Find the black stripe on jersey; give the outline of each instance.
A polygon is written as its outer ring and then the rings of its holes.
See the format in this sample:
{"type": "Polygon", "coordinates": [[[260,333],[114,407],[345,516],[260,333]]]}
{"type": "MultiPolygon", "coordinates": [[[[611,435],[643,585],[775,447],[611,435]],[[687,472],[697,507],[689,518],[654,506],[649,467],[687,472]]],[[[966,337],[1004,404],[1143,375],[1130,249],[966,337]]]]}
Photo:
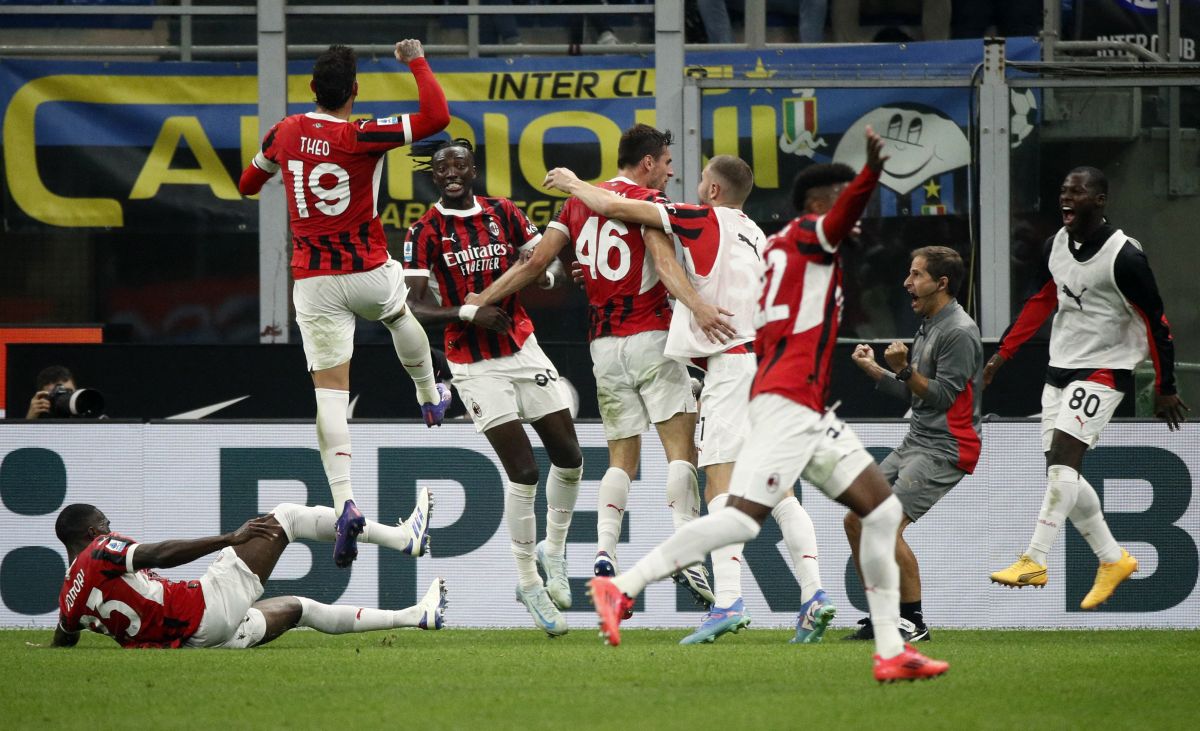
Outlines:
{"type": "MultiPolygon", "coordinates": [[[[480,336],[484,335],[495,354],[498,350],[499,344],[492,331],[477,327],[467,327],[464,334],[474,362],[484,359],[480,343],[480,336]]],[[[476,229],[469,223],[469,219],[454,217],[451,224],[457,230],[455,234],[460,251],[479,245],[479,240],[476,229]]],[[[472,291],[481,293],[485,288],[482,270],[477,270],[471,275],[472,291]]]]}
{"type": "Polygon", "coordinates": [[[680,237],[692,240],[698,239],[702,231],[700,228],[688,228],[680,226],[677,224],[672,226],[674,233],[680,237]]]}
{"type": "Polygon", "coordinates": [[[397,132],[368,132],[356,129],[356,134],[358,141],[364,142],[383,143],[390,143],[395,142],[402,143],[406,143],[407,141],[403,131],[397,132]]]}
{"type": "Polygon", "coordinates": [[[625,321],[631,314],[634,306],[634,296],[628,295],[621,298],[621,311],[618,319],[618,323],[624,323],[625,321]]]}
{"type": "Polygon", "coordinates": [[[334,249],[331,237],[322,235],[318,239],[321,245],[329,252],[330,258],[330,268],[335,271],[342,271],[342,253],[334,249]]]}
{"type": "Polygon", "coordinates": [[[343,231],[338,235],[340,245],[349,255],[351,259],[351,267],[353,271],[362,271],[364,268],[364,262],[351,240],[351,232],[343,231]]]}
{"type": "Polygon", "coordinates": [[[320,269],[321,252],[307,237],[296,237],[298,241],[302,242],[308,249],[309,253],[309,260],[308,269],[311,271],[320,269]]]}
{"type": "Polygon", "coordinates": [[[808,378],[809,383],[816,383],[822,370],[821,365],[824,353],[828,346],[830,338],[830,333],[836,310],[836,298],[837,282],[835,276],[831,282],[827,294],[821,332],[818,340],[813,369],[808,378]]]}
{"type": "Polygon", "coordinates": [[[363,222],[358,231],[359,244],[363,248],[360,250],[368,255],[370,254],[370,222],[363,222]]]}
{"type": "Polygon", "coordinates": [[[777,363],[785,352],[786,346],[788,341],[786,337],[784,337],[779,340],[774,353],[767,364],[763,369],[759,377],[765,378],[767,374],[777,363]]]}
{"type": "Polygon", "coordinates": [[[679,219],[706,219],[711,209],[705,208],[687,208],[677,209],[667,204],[668,211],[672,213],[679,219]]]}
{"type": "Polygon", "coordinates": [[[441,221],[435,218],[432,223],[430,234],[427,238],[427,257],[426,265],[431,270],[431,274],[437,273],[439,280],[445,284],[440,289],[442,305],[456,307],[461,306],[463,302],[454,284],[455,280],[449,264],[441,253],[440,246],[434,242],[445,239],[444,231],[440,225],[441,221]]]}
{"type": "Polygon", "coordinates": [[[595,337],[604,337],[612,334],[612,324],[611,320],[615,307],[614,301],[610,299],[606,302],[600,315],[599,329],[596,333],[595,337]]]}
{"type": "Polygon", "coordinates": [[[262,145],[262,151],[265,157],[267,151],[273,144],[278,130],[278,126],[274,126],[269,132],[262,145]]]}

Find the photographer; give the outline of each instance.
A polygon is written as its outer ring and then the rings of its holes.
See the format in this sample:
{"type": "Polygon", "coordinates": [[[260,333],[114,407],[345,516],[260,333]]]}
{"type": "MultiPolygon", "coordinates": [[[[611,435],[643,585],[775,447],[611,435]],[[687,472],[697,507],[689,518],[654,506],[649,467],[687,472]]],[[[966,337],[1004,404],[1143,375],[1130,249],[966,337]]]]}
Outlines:
{"type": "Polygon", "coordinates": [[[36,378],[37,391],[31,400],[26,419],[85,417],[100,417],[104,406],[103,399],[99,392],[91,389],[77,389],[72,372],[64,366],[52,365],[41,370],[36,378]]]}

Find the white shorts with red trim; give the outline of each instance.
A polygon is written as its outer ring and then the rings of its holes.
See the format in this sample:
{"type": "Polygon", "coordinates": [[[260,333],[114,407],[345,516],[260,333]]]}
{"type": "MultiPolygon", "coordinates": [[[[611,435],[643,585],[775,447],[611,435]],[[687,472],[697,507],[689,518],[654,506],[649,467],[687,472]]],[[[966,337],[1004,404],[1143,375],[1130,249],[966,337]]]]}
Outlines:
{"type": "Polygon", "coordinates": [[[772,508],[788,495],[798,477],[802,477],[834,500],[841,495],[860,474],[875,462],[848,425],[839,419],[831,409],[822,414],[778,394],[761,394],[749,403],[750,432],[733,470],[729,493],[772,508]]]}
{"type": "Polygon", "coordinates": [[[1065,388],[1058,388],[1048,384],[1044,386],[1041,400],[1042,404],[1041,418],[1043,450],[1049,452],[1055,430],[1061,431],[1086,444],[1090,450],[1094,447],[1103,429],[1107,426],[1124,397],[1124,393],[1104,384],[1083,380],[1070,382],[1065,388]]]}
{"type": "Polygon", "coordinates": [[[697,406],[686,367],[678,361],[664,355],[667,331],[657,330],[626,336],[608,336],[593,340],[590,347],[596,384],[599,409],[607,440],[611,441],[640,435],[652,424],[662,423],[679,413],[696,413],[697,406]]]}
{"type": "Polygon", "coordinates": [[[252,647],[262,639],[266,631],[265,619],[261,612],[251,607],[263,593],[263,586],[258,577],[236,553],[232,547],[227,547],[221,551],[200,580],[205,602],[205,610],[198,629],[185,643],[185,647],[236,649],[252,647]]]}
{"type": "Polygon", "coordinates": [[[757,369],[757,360],[753,352],[738,353],[721,353],[707,358],[704,385],[700,400],[700,434],[698,448],[698,467],[737,461],[749,429],[749,400],[750,388],[757,369]]]}
{"type": "Polygon", "coordinates": [[[453,382],[479,433],[518,419],[535,421],[551,413],[570,408],[571,397],[563,384],[555,367],[539,346],[535,336],[531,334],[525,341],[521,349],[512,355],[465,364],[449,362],[453,382]]]}

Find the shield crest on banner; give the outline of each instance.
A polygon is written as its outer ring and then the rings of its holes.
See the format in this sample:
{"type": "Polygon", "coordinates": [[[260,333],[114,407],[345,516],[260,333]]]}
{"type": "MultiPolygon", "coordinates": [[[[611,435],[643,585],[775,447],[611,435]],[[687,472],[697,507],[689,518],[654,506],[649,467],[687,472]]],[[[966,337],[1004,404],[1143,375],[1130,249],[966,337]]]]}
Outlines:
{"type": "Polygon", "coordinates": [[[783,122],[783,130],[779,143],[781,151],[811,158],[816,150],[826,145],[825,141],[817,137],[818,125],[818,103],[815,96],[796,97],[782,100],[783,122]]]}

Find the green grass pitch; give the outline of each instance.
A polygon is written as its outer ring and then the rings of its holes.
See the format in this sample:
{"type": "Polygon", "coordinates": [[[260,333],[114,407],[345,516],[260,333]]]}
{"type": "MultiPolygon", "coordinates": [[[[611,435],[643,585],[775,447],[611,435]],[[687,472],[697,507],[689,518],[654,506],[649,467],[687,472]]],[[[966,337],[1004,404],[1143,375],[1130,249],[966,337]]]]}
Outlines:
{"type": "Polygon", "coordinates": [[[936,680],[880,686],[870,678],[870,643],[838,641],[845,631],[832,631],[821,646],[792,646],[787,631],[749,629],[711,645],[678,646],[684,630],[627,630],[620,648],[606,647],[580,619],[570,635],[553,641],[534,630],[494,631],[447,629],[440,632],[398,631],[331,637],[308,631],[293,632],[263,648],[247,651],[124,651],[105,637],[86,633],[77,647],[65,651],[27,645],[49,642],[50,631],[0,631],[0,663],[7,681],[0,685],[0,727],[7,729],[193,728],[472,729],[812,729],[1029,729],[1195,728],[1196,686],[1200,676],[1200,633],[1193,631],[935,631],[934,641],[920,645],[923,652],[952,662],[949,674],[936,680]]]}

